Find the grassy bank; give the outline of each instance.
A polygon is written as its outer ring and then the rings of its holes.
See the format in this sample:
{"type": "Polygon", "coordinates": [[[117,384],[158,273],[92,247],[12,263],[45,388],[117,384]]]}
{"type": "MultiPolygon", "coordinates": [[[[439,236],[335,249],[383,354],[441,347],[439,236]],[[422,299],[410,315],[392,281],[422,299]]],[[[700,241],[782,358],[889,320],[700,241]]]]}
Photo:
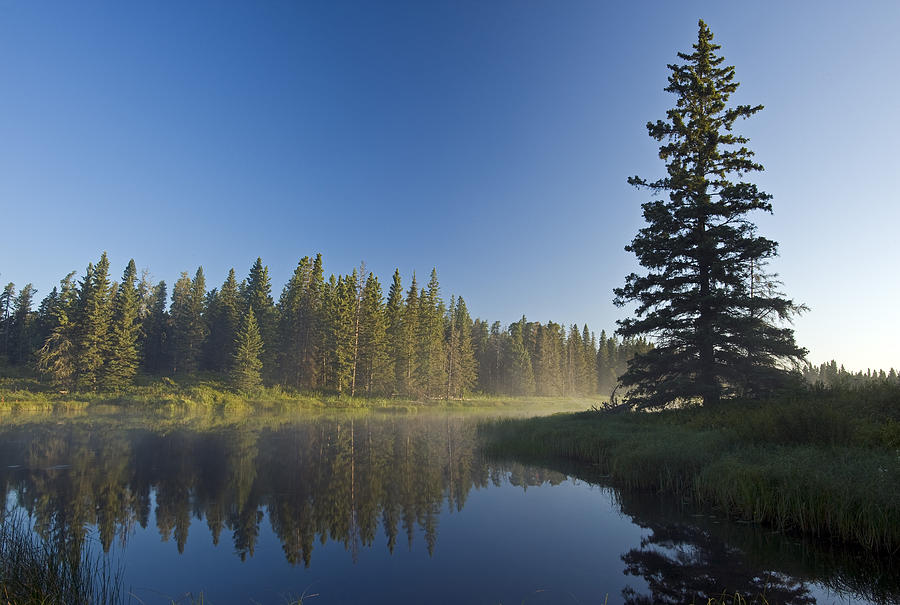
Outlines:
{"type": "Polygon", "coordinates": [[[403,398],[356,396],[326,392],[293,391],[279,387],[263,387],[251,393],[239,393],[215,376],[198,376],[176,381],[169,378],[139,377],[133,386],[116,391],[79,392],[55,389],[27,374],[10,374],[8,368],[0,376],[0,410],[44,410],[63,409],[76,410],[99,406],[110,406],[144,408],[205,408],[238,411],[249,409],[257,410],[312,409],[401,409],[444,408],[494,408],[534,406],[564,410],[585,409],[596,403],[595,399],[537,397],[516,397],[473,394],[461,399],[431,399],[419,400],[403,398]]]}
{"type": "Polygon", "coordinates": [[[644,489],[671,492],[720,508],[744,520],[768,524],[780,530],[795,531],[861,545],[866,549],[891,552],[900,551],[900,388],[878,385],[851,391],[813,391],[771,402],[728,402],[715,409],[692,408],[654,413],[605,414],[594,412],[556,415],[544,418],[502,420],[484,426],[481,431],[489,440],[489,449],[497,454],[530,457],[562,457],[598,465],[614,484],[629,489],[644,489]]]}

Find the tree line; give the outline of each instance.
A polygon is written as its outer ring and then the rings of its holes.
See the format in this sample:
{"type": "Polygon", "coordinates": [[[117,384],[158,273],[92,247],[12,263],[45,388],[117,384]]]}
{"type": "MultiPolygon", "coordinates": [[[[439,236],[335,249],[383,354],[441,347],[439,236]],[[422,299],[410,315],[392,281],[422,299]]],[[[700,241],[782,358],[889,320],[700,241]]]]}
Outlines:
{"type": "Polygon", "coordinates": [[[808,363],[801,368],[801,372],[806,380],[812,384],[828,388],[851,388],[865,386],[873,384],[883,384],[900,386],[900,375],[892,366],[887,373],[883,370],[867,369],[865,372],[861,371],[853,372],[846,370],[843,364],[839,366],[835,360],[816,366],[808,363]]]}
{"type": "Polygon", "coordinates": [[[464,298],[451,295],[449,305],[442,297],[435,269],[423,287],[414,275],[406,288],[397,269],[385,294],[379,278],[362,266],[349,274],[326,277],[321,254],[303,257],[275,301],[267,266],[258,258],[240,282],[232,268],[221,286],[208,289],[203,268],[181,274],[169,296],[166,282],[152,283],[146,270],[139,277],[134,260],[128,262],[120,281],[111,280],[108,256],[104,252],[96,264],[90,262],[79,280],[72,271],[33,310],[35,290],[30,283],[17,292],[14,284],[7,284],[0,299],[0,351],[10,365],[32,367],[59,388],[87,391],[120,389],[132,385],[137,375],[185,377],[204,373],[226,377],[237,390],[251,391],[263,384],[296,390],[336,392],[353,396],[393,396],[415,398],[457,398],[473,392],[502,395],[586,396],[610,392],[632,357],[651,348],[645,339],[621,339],[578,326],[520,320],[505,327],[470,316],[464,298]]]}

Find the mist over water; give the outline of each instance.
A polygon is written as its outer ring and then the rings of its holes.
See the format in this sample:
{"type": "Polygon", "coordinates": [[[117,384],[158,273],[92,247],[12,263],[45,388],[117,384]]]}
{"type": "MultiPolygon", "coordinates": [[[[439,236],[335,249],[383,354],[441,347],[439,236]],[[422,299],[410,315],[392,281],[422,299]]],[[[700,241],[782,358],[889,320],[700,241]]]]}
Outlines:
{"type": "Polygon", "coordinates": [[[239,418],[209,416],[177,421],[123,414],[80,416],[7,416],[0,428],[0,490],[9,511],[24,513],[36,533],[55,544],[71,547],[87,543],[122,565],[125,588],[145,603],[164,603],[201,592],[209,603],[279,603],[306,595],[318,603],[382,602],[571,603],[679,603],[723,592],[766,595],[769,602],[893,601],[898,597],[898,574],[889,561],[728,521],[713,511],[696,511],[675,500],[614,490],[589,468],[490,459],[479,450],[478,415],[446,412],[410,414],[340,414],[239,418]]]}

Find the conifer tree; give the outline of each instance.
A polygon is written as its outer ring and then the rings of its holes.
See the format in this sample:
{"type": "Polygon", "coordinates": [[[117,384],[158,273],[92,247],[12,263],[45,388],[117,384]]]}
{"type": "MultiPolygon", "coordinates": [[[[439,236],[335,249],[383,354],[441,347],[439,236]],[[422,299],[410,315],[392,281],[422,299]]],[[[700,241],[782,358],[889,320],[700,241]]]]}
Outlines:
{"type": "Polygon", "coordinates": [[[439,295],[439,286],[436,270],[432,269],[428,287],[420,296],[419,304],[417,350],[416,379],[419,395],[430,396],[442,396],[445,384],[444,375],[444,307],[439,295]]]}
{"type": "Polygon", "coordinates": [[[301,304],[305,291],[309,284],[311,268],[311,261],[309,256],[301,258],[294,272],[284,288],[278,302],[277,307],[279,322],[278,334],[279,338],[278,362],[280,378],[283,383],[295,387],[300,387],[300,382],[302,361],[303,319],[301,304]]]}
{"type": "Polygon", "coordinates": [[[387,350],[385,305],[380,284],[377,278],[369,272],[362,294],[360,310],[359,349],[358,362],[357,391],[362,390],[368,395],[377,392],[391,392],[393,377],[393,368],[387,350]]]}
{"type": "Polygon", "coordinates": [[[261,373],[262,367],[261,356],[263,352],[263,343],[252,305],[245,314],[235,340],[234,351],[234,356],[231,373],[233,385],[239,392],[252,393],[261,387],[261,373]]]}
{"type": "Polygon", "coordinates": [[[401,378],[399,386],[401,394],[408,397],[413,396],[415,380],[414,373],[416,365],[416,357],[418,337],[419,315],[419,299],[418,286],[415,274],[413,272],[411,284],[406,296],[403,314],[403,357],[401,361],[401,378]]]}
{"type": "Polygon", "coordinates": [[[451,299],[451,304],[448,314],[447,322],[448,330],[446,351],[447,349],[447,387],[446,398],[460,397],[470,392],[476,381],[476,364],[471,336],[472,322],[463,298],[461,297],[455,300],[451,299]]]}
{"type": "Polygon", "coordinates": [[[300,374],[300,385],[306,388],[315,388],[324,382],[320,375],[318,362],[324,348],[323,302],[324,282],[324,271],[321,253],[317,254],[312,264],[308,283],[302,292],[299,303],[300,318],[299,322],[300,374]]]}
{"type": "Polygon", "coordinates": [[[191,330],[191,280],[187,272],[182,272],[173,287],[170,314],[171,328],[170,333],[172,360],[172,371],[176,373],[193,371],[193,360],[191,354],[190,334],[191,330]]]}
{"type": "Polygon", "coordinates": [[[161,281],[148,293],[148,300],[143,303],[149,310],[142,323],[142,339],[140,345],[143,368],[147,373],[158,374],[171,369],[171,362],[169,354],[170,320],[167,308],[167,287],[165,281],[161,281]]]}
{"type": "Polygon", "coordinates": [[[72,319],[77,315],[78,296],[77,289],[73,281],[74,271],[60,281],[59,293],[55,301],[47,305],[47,311],[50,316],[48,323],[49,333],[43,345],[37,352],[37,368],[43,374],[50,377],[55,385],[66,389],[74,387],[74,380],[76,369],[76,351],[77,327],[72,319]]]}
{"type": "Polygon", "coordinates": [[[364,261],[360,266],[358,275],[355,270],[353,274],[355,276],[353,298],[353,333],[352,356],[352,370],[350,382],[350,393],[351,397],[356,395],[357,381],[360,369],[360,333],[363,292],[368,275],[364,261]]]}
{"type": "Polygon", "coordinates": [[[590,331],[586,323],[583,327],[581,341],[582,339],[583,354],[581,382],[583,395],[591,395],[597,393],[596,370],[596,337],[590,331]]]}
{"type": "Polygon", "coordinates": [[[488,373],[490,377],[489,383],[489,390],[493,393],[510,393],[508,375],[510,371],[510,361],[509,357],[510,343],[510,333],[511,329],[503,330],[499,321],[495,321],[491,325],[488,341],[488,362],[489,368],[488,373]]]}
{"type": "Polygon", "coordinates": [[[564,357],[563,350],[564,336],[559,325],[549,321],[546,326],[538,325],[536,331],[536,348],[533,362],[535,369],[534,373],[536,393],[542,396],[556,396],[563,395],[565,391],[563,375],[564,357]]]}
{"type": "Polygon", "coordinates": [[[625,338],[653,334],[656,347],[632,360],[621,382],[630,389],[628,399],[635,407],[659,407],[674,401],[700,399],[705,406],[739,394],[751,395],[771,389],[788,374],[780,364],[803,357],[806,352],[795,344],[792,330],[775,323],[789,318],[800,307],[776,293],[754,291],[752,284],[776,252],[776,242],[756,235],[756,226],[747,216],[753,210],[772,212],[771,197],[743,178],[746,174],[763,170],[745,146],[749,139],[732,131],[737,118],[748,118],[762,109],[762,105],[727,105],[738,85],[733,67],[725,66],[708,26],[701,20],[694,52],[677,54],[684,63],[670,65],[669,83],[665,90],[677,96],[675,107],[667,112],[667,119],[647,124],[649,135],[661,143],[659,157],[666,162],[667,176],[653,182],[634,176],[628,182],[658,194],[668,194],[668,199],[654,199],[642,205],[646,225],[625,250],[634,252],[647,274],[629,274],[623,287],[616,289],[616,305],[637,302],[636,316],[619,321],[619,331],[625,338]]]}
{"type": "Polygon", "coordinates": [[[609,345],[605,330],[602,330],[598,344],[597,358],[596,362],[598,391],[602,394],[606,395],[610,394],[617,381],[614,365],[610,360],[609,345]]]}
{"type": "Polygon", "coordinates": [[[50,335],[56,324],[54,314],[55,307],[59,304],[59,291],[58,287],[54,286],[49,294],[39,304],[34,323],[33,337],[38,347],[42,346],[50,335]]]}
{"type": "Polygon", "coordinates": [[[36,291],[30,283],[21,290],[16,298],[10,322],[10,341],[8,357],[10,364],[22,364],[28,361],[34,348],[33,333],[34,315],[32,311],[33,298],[36,291]]]}
{"type": "Polygon", "coordinates": [[[2,350],[3,354],[8,356],[12,323],[12,314],[13,304],[15,297],[15,284],[11,282],[5,286],[3,291],[0,295],[0,333],[0,344],[2,344],[2,350]]]}
{"type": "Polygon", "coordinates": [[[106,360],[109,342],[109,327],[111,316],[111,287],[109,279],[109,262],[105,251],[96,266],[89,264],[81,285],[77,324],[76,383],[79,388],[85,390],[94,390],[98,387],[101,370],[106,360]]]}
{"type": "Polygon", "coordinates": [[[303,294],[300,305],[302,321],[302,340],[301,344],[302,356],[302,366],[301,383],[307,388],[315,388],[325,382],[319,375],[319,367],[318,360],[324,347],[323,305],[324,279],[324,268],[321,254],[317,254],[313,262],[309,284],[303,294]]]}
{"type": "Polygon", "coordinates": [[[210,302],[207,312],[209,316],[208,325],[209,335],[207,341],[207,362],[210,369],[219,372],[228,372],[234,356],[234,344],[239,327],[240,315],[240,305],[237,281],[233,267],[229,272],[221,287],[210,302]]]}
{"type": "Polygon", "coordinates": [[[491,373],[490,336],[489,328],[486,321],[476,318],[473,323],[472,334],[473,349],[476,361],[476,372],[477,378],[476,389],[482,392],[487,393],[492,392],[490,387],[492,378],[491,373]]]}
{"type": "Polygon", "coordinates": [[[524,315],[521,320],[510,325],[508,331],[509,338],[504,340],[506,344],[504,366],[507,388],[507,392],[518,395],[532,395],[534,391],[534,380],[532,363],[523,338],[524,328],[527,322],[524,315]]]}
{"type": "Polygon", "coordinates": [[[584,367],[583,347],[580,332],[579,334],[578,326],[573,324],[570,328],[566,343],[566,394],[569,396],[582,393],[582,386],[581,381],[584,371],[584,367]]]}
{"type": "Polygon", "coordinates": [[[203,350],[206,333],[206,325],[204,316],[206,299],[205,280],[202,267],[199,267],[193,280],[184,271],[173,288],[171,311],[171,346],[173,369],[176,373],[189,374],[197,371],[203,350]]]}
{"type": "Polygon", "coordinates": [[[390,367],[393,373],[391,377],[389,394],[402,391],[402,387],[406,373],[406,365],[403,318],[404,304],[403,306],[402,284],[399,269],[395,269],[385,308],[385,315],[387,347],[387,351],[390,367]]]}
{"type": "Polygon", "coordinates": [[[252,306],[257,320],[264,347],[264,352],[262,357],[264,372],[267,376],[270,369],[274,371],[277,359],[277,319],[276,310],[271,292],[271,285],[268,268],[262,264],[261,258],[258,257],[251,268],[246,283],[245,291],[244,310],[252,306]]]}
{"type": "Polygon", "coordinates": [[[355,327],[356,293],[357,274],[355,269],[352,274],[335,279],[333,275],[329,281],[329,299],[327,319],[329,336],[328,343],[331,386],[340,394],[350,391],[355,361],[354,341],[355,327]]]}
{"type": "Polygon", "coordinates": [[[105,388],[117,389],[130,384],[137,371],[138,363],[137,337],[139,329],[138,316],[139,308],[138,293],[135,287],[136,273],[136,266],[132,258],[125,269],[121,282],[116,290],[113,306],[105,365],[103,369],[101,381],[105,388]]]}

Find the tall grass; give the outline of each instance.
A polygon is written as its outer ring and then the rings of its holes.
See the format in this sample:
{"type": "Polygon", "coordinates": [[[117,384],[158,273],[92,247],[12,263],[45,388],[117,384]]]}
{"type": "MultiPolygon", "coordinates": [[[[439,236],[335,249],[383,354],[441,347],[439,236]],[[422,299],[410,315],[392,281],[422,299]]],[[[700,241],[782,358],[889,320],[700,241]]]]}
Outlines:
{"type": "Polygon", "coordinates": [[[40,538],[30,530],[25,518],[18,514],[7,514],[0,521],[0,602],[4,605],[48,605],[52,604],[93,605],[103,605],[121,602],[119,570],[114,568],[107,557],[100,555],[95,556],[87,545],[73,548],[57,545],[40,538]]]}
{"type": "Polygon", "coordinates": [[[853,392],[815,391],[769,402],[731,402],[712,409],[692,408],[655,413],[605,414],[589,412],[523,420],[503,420],[483,425],[480,432],[488,438],[489,452],[537,457],[557,456],[594,464],[617,486],[671,492],[720,508],[747,521],[765,523],[784,531],[794,531],[856,544],[873,551],[898,552],[900,545],[900,388],[878,386],[853,392]]]}
{"type": "Polygon", "coordinates": [[[81,410],[100,405],[165,409],[191,408],[224,410],[337,409],[385,409],[408,410],[430,408],[472,409],[505,408],[540,405],[560,409],[586,409],[597,400],[559,397],[516,397],[474,394],[461,399],[415,399],[361,395],[353,396],[333,392],[292,390],[279,386],[263,387],[249,393],[236,391],[216,375],[195,375],[176,381],[166,377],[138,376],[134,385],[117,391],[81,392],[55,389],[26,374],[8,375],[8,368],[0,368],[0,410],[51,410],[56,409],[81,410]]]}

